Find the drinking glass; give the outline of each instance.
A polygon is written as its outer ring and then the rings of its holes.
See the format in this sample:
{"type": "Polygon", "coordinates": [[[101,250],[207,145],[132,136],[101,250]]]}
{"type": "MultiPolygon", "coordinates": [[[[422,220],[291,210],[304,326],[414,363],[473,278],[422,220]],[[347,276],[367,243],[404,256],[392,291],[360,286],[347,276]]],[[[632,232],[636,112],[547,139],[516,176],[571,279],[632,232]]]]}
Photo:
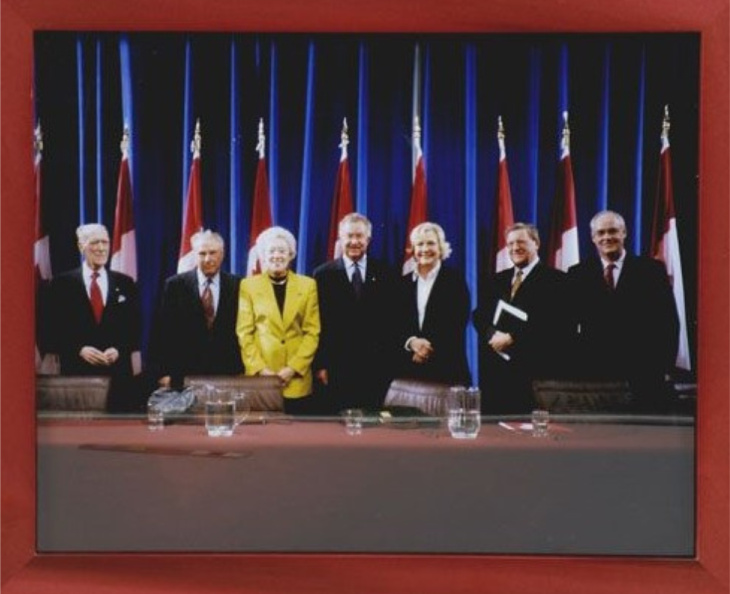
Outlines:
{"type": "Polygon", "coordinates": [[[362,432],[364,417],[363,411],[359,409],[348,409],[342,412],[346,431],[348,435],[360,435],[362,432]]]}
{"type": "Polygon", "coordinates": [[[546,410],[538,409],[531,412],[532,434],[533,437],[548,437],[549,417],[549,412],[546,410]]]}
{"type": "Polygon", "coordinates": [[[450,435],[457,439],[474,439],[478,436],[481,426],[481,391],[476,387],[455,386],[450,389],[447,399],[447,424],[450,435]]]}

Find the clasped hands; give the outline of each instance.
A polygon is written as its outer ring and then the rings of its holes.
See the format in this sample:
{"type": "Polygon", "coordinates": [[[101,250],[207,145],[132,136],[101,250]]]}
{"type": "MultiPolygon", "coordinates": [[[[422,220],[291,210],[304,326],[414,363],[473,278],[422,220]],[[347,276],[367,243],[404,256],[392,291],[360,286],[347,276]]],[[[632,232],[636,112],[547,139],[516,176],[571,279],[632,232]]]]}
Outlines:
{"type": "Polygon", "coordinates": [[[91,346],[83,346],[79,352],[79,356],[85,361],[91,365],[100,366],[112,366],[119,358],[119,353],[117,349],[113,347],[110,347],[103,351],[91,346]]]}
{"type": "Polygon", "coordinates": [[[433,354],[434,350],[430,341],[424,338],[415,337],[408,342],[408,347],[413,353],[412,360],[414,363],[421,364],[427,362],[433,354]]]}
{"type": "Polygon", "coordinates": [[[279,376],[282,386],[286,386],[293,378],[296,374],[295,370],[290,367],[286,366],[276,372],[275,372],[268,368],[264,368],[260,373],[261,376],[279,376]]]}

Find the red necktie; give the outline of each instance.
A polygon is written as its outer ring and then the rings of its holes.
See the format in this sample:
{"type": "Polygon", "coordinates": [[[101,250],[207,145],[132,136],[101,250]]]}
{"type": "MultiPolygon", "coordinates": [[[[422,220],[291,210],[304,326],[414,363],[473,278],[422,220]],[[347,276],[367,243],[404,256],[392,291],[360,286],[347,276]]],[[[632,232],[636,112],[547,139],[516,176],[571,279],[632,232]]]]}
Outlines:
{"type": "Polygon", "coordinates": [[[92,309],[96,323],[99,324],[101,320],[104,308],[103,297],[97,279],[99,276],[99,272],[93,272],[91,276],[90,291],[90,300],[92,309]]]}
{"type": "Polygon", "coordinates": [[[201,296],[201,300],[205,317],[206,325],[209,329],[212,327],[215,317],[213,297],[211,286],[212,280],[208,278],[204,289],[201,296]]]}
{"type": "Polygon", "coordinates": [[[604,270],[604,275],[605,281],[608,287],[612,290],[615,288],[615,284],[614,280],[613,271],[616,267],[616,265],[612,263],[608,264],[604,270]]]}

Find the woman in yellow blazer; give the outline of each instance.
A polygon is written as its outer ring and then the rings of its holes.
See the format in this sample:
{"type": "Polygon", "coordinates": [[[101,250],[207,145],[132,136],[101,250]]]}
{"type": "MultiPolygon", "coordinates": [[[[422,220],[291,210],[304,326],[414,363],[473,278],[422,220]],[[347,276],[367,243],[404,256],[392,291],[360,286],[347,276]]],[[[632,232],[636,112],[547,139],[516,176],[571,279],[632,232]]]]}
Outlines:
{"type": "Polygon", "coordinates": [[[281,380],[286,412],[292,414],[316,413],[312,399],[312,363],[319,343],[320,323],[316,282],[311,278],[291,272],[288,267],[296,255],[296,240],[289,231],[281,227],[271,227],[260,234],[256,241],[256,247],[263,270],[262,274],[244,279],[240,285],[238,318],[236,328],[246,375],[277,375],[281,380]]]}

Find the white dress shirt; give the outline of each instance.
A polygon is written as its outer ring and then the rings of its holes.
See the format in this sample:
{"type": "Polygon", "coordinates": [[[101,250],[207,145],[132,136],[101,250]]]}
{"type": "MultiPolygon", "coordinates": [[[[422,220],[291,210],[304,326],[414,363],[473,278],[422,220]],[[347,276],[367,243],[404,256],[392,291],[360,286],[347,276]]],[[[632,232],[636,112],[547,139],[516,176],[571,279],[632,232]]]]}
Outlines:
{"type": "MultiPolygon", "coordinates": [[[[210,286],[213,298],[213,303],[214,313],[217,313],[218,306],[220,295],[220,273],[216,273],[210,280],[211,280],[210,286]]],[[[197,279],[198,283],[199,295],[202,299],[202,295],[206,287],[208,277],[201,272],[199,268],[196,268],[197,279]]]]}
{"type": "MultiPolygon", "coordinates": [[[[343,255],[343,261],[348,278],[349,281],[352,282],[352,277],[354,273],[355,268],[354,261],[347,257],[343,255]]],[[[367,265],[367,255],[363,255],[363,256],[357,263],[363,282],[365,282],[367,265]]]]}
{"type": "Polygon", "coordinates": [[[104,305],[106,305],[107,301],[109,283],[107,271],[103,267],[96,271],[91,268],[85,261],[82,266],[82,275],[87,295],[90,299],[90,289],[93,271],[98,273],[97,284],[100,289],[104,305]]]}
{"type": "Polygon", "coordinates": [[[441,263],[437,262],[433,269],[424,277],[420,276],[415,270],[412,277],[417,284],[417,305],[419,325],[419,329],[422,329],[426,309],[433,286],[441,267],[441,263]]]}
{"type": "Polygon", "coordinates": [[[616,287],[625,261],[626,255],[626,251],[624,250],[618,260],[614,261],[604,260],[606,259],[601,258],[602,265],[604,276],[605,278],[606,268],[611,264],[615,265],[612,272],[613,278],[613,286],[616,287]]]}

